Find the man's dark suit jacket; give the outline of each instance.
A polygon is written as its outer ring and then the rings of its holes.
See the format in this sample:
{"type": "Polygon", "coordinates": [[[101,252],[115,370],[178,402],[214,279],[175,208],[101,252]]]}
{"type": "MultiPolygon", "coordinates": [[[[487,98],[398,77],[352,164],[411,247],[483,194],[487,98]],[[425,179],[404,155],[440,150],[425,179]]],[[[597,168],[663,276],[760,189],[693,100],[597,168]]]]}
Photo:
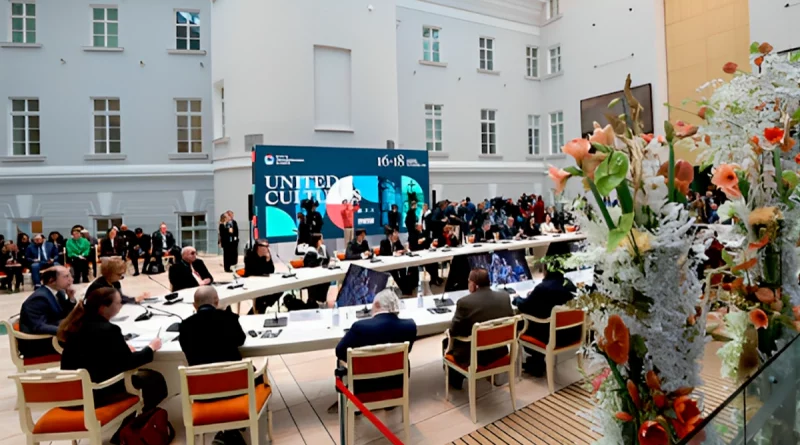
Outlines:
{"type": "Polygon", "coordinates": [[[124,231],[120,231],[117,238],[122,239],[125,250],[130,249],[135,243],[135,232],[129,229],[124,231]]]}
{"type": "Polygon", "coordinates": [[[122,237],[118,236],[114,240],[114,246],[111,245],[111,240],[107,237],[102,240],[100,244],[100,257],[121,256],[125,249],[126,243],[122,237]]]}
{"type": "Polygon", "coordinates": [[[135,236],[130,240],[129,245],[132,249],[137,247],[142,250],[145,254],[149,252],[151,248],[151,236],[143,233],[141,237],[137,237],[135,236]]]}
{"type": "Polygon", "coordinates": [[[218,310],[211,305],[200,306],[197,312],[180,323],[179,343],[186,357],[187,363],[191,366],[231,361],[238,361],[242,358],[238,348],[245,343],[246,336],[239,323],[239,316],[231,311],[218,310]]]}
{"type": "Polygon", "coordinates": [[[357,239],[352,239],[348,244],[346,249],[345,258],[347,260],[358,260],[362,259],[361,255],[365,252],[369,252],[370,250],[368,243],[366,239],[359,243],[357,239]]]}
{"type": "Polygon", "coordinates": [[[104,276],[100,276],[90,284],[85,293],[86,296],[90,295],[93,291],[103,288],[110,287],[116,289],[120,293],[121,299],[123,304],[131,303],[135,303],[135,298],[127,296],[122,292],[121,287],[121,283],[118,281],[112,284],[107,281],[104,276]]]}
{"type": "Polygon", "coordinates": [[[418,251],[430,248],[431,241],[428,239],[423,237],[423,233],[415,228],[412,228],[408,233],[408,242],[410,251],[418,251]],[[422,239],[422,243],[418,242],[422,239]]]}
{"type": "MultiPolygon", "coordinates": [[[[493,291],[487,287],[478,290],[458,300],[454,316],[449,330],[452,337],[468,337],[472,335],[472,328],[474,324],[500,318],[514,316],[508,293],[493,291]]],[[[458,364],[470,365],[470,344],[454,340],[451,352],[458,364]]],[[[478,359],[479,365],[488,365],[508,354],[507,346],[478,352],[478,359]]]]}
{"type": "MultiPolygon", "coordinates": [[[[19,322],[21,332],[31,334],[56,335],[60,323],[72,310],[75,306],[75,302],[70,302],[66,294],[54,295],[46,286],[42,286],[33,292],[22,305],[19,322]]],[[[19,342],[20,353],[27,358],[38,357],[56,353],[52,346],[52,342],[49,338],[44,340],[23,341],[19,342]]]]}
{"type": "Polygon", "coordinates": [[[404,223],[406,230],[410,232],[410,231],[414,229],[417,223],[416,210],[414,209],[409,209],[406,214],[405,218],[404,223]]]}
{"type": "Polygon", "coordinates": [[[484,231],[483,228],[478,228],[475,233],[474,243],[489,241],[494,240],[494,236],[495,230],[491,228],[487,231],[484,231]]]}
{"type": "Polygon", "coordinates": [[[183,289],[198,287],[198,283],[192,271],[192,266],[202,279],[210,279],[213,283],[213,277],[209,272],[202,260],[196,259],[191,266],[183,260],[179,261],[169,269],[169,279],[173,293],[183,289]]]}
{"type": "Polygon", "coordinates": [[[266,257],[261,257],[256,253],[251,250],[248,250],[245,256],[244,264],[245,268],[244,275],[245,277],[252,276],[267,276],[273,274],[275,271],[274,263],[271,259],[267,260],[266,257]]]}
{"type": "Polygon", "coordinates": [[[381,240],[379,254],[381,256],[393,256],[394,251],[406,250],[402,244],[399,239],[393,243],[388,239],[381,240]]]}
{"type": "Polygon", "coordinates": [[[154,233],[151,238],[153,251],[151,252],[155,255],[164,255],[170,252],[175,246],[175,240],[173,234],[169,231],[166,232],[166,236],[161,234],[160,230],[154,233]],[[167,249],[165,253],[163,250],[163,243],[162,239],[164,236],[166,237],[167,243],[167,249]]]}
{"type": "MultiPolygon", "coordinates": [[[[130,350],[124,338],[120,327],[110,322],[98,314],[86,314],[83,325],[78,332],[71,335],[65,343],[61,361],[61,369],[68,370],[87,369],[92,382],[97,383],[104,381],[122,372],[138,368],[152,361],[154,352],[148,347],[136,352],[130,350]]],[[[124,383],[120,382],[109,387],[94,392],[95,401],[100,401],[119,392],[124,392],[124,383]]]]}
{"type": "MultiPolygon", "coordinates": [[[[354,348],[391,343],[409,342],[409,354],[416,338],[417,328],[413,320],[399,318],[397,314],[381,313],[370,318],[355,322],[336,347],[336,355],[338,359],[346,362],[348,348],[354,348]]],[[[373,379],[354,383],[354,394],[397,388],[402,388],[402,376],[392,377],[373,379]]]]}
{"type": "Polygon", "coordinates": [[[512,226],[512,227],[505,226],[504,228],[500,230],[500,239],[507,240],[511,240],[515,238],[519,230],[512,226]]]}
{"type": "MultiPolygon", "coordinates": [[[[544,280],[535,287],[529,294],[527,298],[518,301],[517,307],[521,313],[543,319],[549,318],[554,307],[566,304],[575,297],[576,288],[571,281],[565,279],[561,273],[548,273],[544,280]]],[[[525,334],[533,337],[547,344],[549,341],[550,325],[529,322],[529,327],[525,334]]],[[[580,340],[581,328],[577,327],[569,330],[560,331],[558,336],[557,347],[567,346],[580,340]]]]}
{"type": "MultiPolygon", "coordinates": [[[[25,250],[24,256],[26,261],[31,264],[37,260],[40,260],[40,262],[44,262],[44,258],[40,258],[40,248],[41,246],[34,243],[31,243],[25,250]]],[[[56,246],[52,243],[48,241],[43,243],[44,249],[48,260],[58,261],[59,252],[56,246]]]]}

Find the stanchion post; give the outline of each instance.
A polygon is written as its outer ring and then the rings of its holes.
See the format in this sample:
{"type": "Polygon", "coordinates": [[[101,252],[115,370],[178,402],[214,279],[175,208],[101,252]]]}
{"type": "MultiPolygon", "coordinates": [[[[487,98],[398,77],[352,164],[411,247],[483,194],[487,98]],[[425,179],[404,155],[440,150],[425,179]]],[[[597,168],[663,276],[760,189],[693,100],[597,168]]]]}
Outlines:
{"type": "MultiPolygon", "coordinates": [[[[347,401],[344,393],[340,391],[337,386],[336,390],[338,394],[340,433],[340,445],[346,445],[346,433],[347,429],[346,420],[346,403],[347,401]]],[[[340,366],[335,371],[335,379],[344,379],[347,374],[347,368],[340,366]]]]}

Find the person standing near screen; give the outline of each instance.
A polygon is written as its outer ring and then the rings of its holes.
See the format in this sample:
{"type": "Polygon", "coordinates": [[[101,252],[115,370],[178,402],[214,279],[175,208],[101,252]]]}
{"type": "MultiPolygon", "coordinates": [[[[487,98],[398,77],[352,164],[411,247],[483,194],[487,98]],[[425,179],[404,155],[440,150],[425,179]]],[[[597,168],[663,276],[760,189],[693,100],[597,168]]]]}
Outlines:
{"type": "Polygon", "coordinates": [[[388,214],[388,225],[391,229],[399,231],[400,227],[400,216],[398,211],[398,207],[396,204],[392,204],[390,210],[388,214]]]}
{"type": "Polygon", "coordinates": [[[416,200],[409,203],[409,208],[406,214],[404,224],[406,229],[409,233],[413,231],[416,225],[417,217],[416,218],[417,204],[416,200]]]}
{"type": "Polygon", "coordinates": [[[358,206],[347,200],[342,200],[343,208],[341,212],[342,223],[343,225],[344,239],[345,245],[349,245],[349,243],[353,240],[354,236],[354,214],[358,211],[358,206]]]}
{"type": "Polygon", "coordinates": [[[308,220],[310,233],[315,234],[322,234],[322,227],[324,223],[321,213],[317,211],[319,203],[315,201],[311,205],[311,209],[308,215],[308,220]]]}

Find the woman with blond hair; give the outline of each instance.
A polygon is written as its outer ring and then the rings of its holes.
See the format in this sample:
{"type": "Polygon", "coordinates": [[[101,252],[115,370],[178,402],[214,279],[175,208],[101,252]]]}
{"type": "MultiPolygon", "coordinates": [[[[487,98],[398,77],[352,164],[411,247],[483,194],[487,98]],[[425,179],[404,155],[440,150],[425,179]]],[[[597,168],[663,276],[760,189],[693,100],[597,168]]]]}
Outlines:
{"type": "Polygon", "coordinates": [[[124,278],[127,268],[126,262],[119,257],[108,257],[102,259],[101,268],[101,276],[92,282],[85,292],[87,296],[97,289],[106,288],[113,288],[120,292],[121,299],[123,304],[128,303],[140,303],[151,295],[147,291],[136,297],[128,297],[122,293],[120,281],[124,278]]]}

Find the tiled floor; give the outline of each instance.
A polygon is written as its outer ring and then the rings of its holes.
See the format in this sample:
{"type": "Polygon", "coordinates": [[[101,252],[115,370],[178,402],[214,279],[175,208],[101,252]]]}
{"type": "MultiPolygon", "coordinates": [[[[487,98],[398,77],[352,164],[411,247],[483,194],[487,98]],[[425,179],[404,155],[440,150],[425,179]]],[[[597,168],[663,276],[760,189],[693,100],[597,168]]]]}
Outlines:
{"type": "MultiPolygon", "coordinates": [[[[473,425],[470,417],[466,390],[451,391],[449,400],[444,399],[444,378],[441,362],[441,334],[417,340],[410,355],[411,367],[410,391],[411,403],[411,443],[429,445],[446,444],[513,412],[507,385],[494,387],[487,381],[479,382],[477,407],[478,423],[473,425]]],[[[269,357],[270,376],[274,391],[269,405],[273,413],[274,444],[301,444],[318,445],[339,443],[339,423],[337,414],[327,414],[327,408],[336,401],[333,372],[335,361],[333,350],[269,357]]],[[[23,444],[26,440],[20,429],[18,412],[14,410],[16,392],[8,377],[15,371],[8,357],[9,347],[6,338],[0,338],[0,404],[0,445],[23,444]]],[[[516,385],[517,407],[522,407],[547,395],[546,381],[525,375],[516,385]]],[[[161,284],[167,284],[167,274],[154,276],[155,282],[144,276],[126,278],[122,284],[127,295],[136,295],[146,290],[156,295],[164,292],[161,284]]],[[[373,445],[390,443],[364,418],[360,417],[356,419],[356,443],[373,445]]],[[[575,358],[563,357],[556,374],[556,389],[570,384],[581,378],[575,358]]],[[[19,312],[19,308],[27,293],[0,296],[0,317],[6,319],[19,312]]],[[[173,398],[164,404],[177,431],[176,445],[185,443],[179,399],[173,398]]],[[[376,411],[377,417],[402,439],[402,411],[397,409],[390,412],[376,411]]],[[[221,258],[210,257],[205,260],[212,274],[223,277],[221,258]]],[[[244,303],[239,311],[243,313],[250,308],[244,303]]],[[[211,434],[205,437],[205,444],[211,443],[211,434]]]]}

